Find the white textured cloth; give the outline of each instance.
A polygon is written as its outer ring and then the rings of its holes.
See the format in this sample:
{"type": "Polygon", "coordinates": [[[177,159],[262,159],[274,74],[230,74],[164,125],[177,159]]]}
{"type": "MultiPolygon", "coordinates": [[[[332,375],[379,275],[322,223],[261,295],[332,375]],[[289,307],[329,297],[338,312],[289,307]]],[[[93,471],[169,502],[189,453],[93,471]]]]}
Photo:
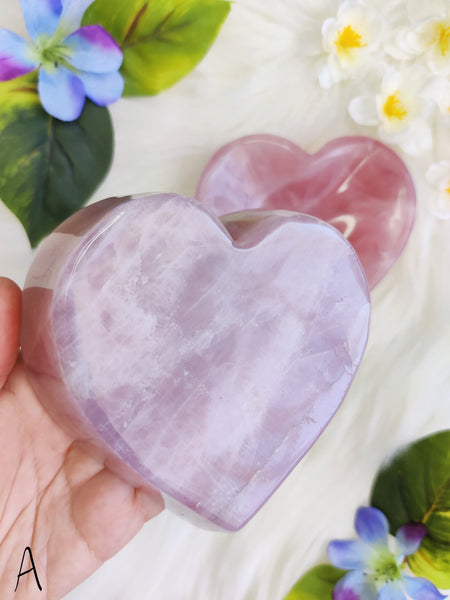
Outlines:
{"type": "MultiPolygon", "coordinates": [[[[435,120],[431,122],[433,146],[414,158],[393,146],[410,168],[417,190],[418,203],[417,220],[408,246],[390,273],[372,292],[373,308],[370,337],[365,357],[345,402],[317,443],[257,516],[240,532],[231,534],[203,531],[166,512],[151,521],[127,547],[67,597],[71,600],[126,599],[153,600],[280,600],[299,576],[314,565],[326,561],[326,545],[330,539],[352,537],[355,508],[368,502],[371,483],[378,467],[402,445],[434,431],[450,427],[450,220],[437,219],[429,209],[436,193],[425,177],[431,163],[450,159],[450,120],[435,120]]],[[[219,146],[245,134],[270,133],[286,136],[312,153],[333,137],[356,134],[377,135],[377,128],[357,125],[348,114],[350,98],[367,91],[363,77],[322,89],[317,78],[325,57],[308,52],[311,45],[322,40],[321,23],[336,15],[339,2],[331,0],[237,0],[215,44],[201,64],[184,81],[154,98],[122,99],[110,109],[114,120],[116,146],[113,167],[93,199],[150,191],[170,191],[193,195],[202,167],[219,146]]],[[[0,205],[0,272],[22,284],[32,255],[20,223],[0,205]]],[[[0,27],[24,33],[19,0],[0,0],[0,27]]],[[[367,1],[387,13],[386,6],[396,7],[394,15],[404,10],[408,0],[367,1]]]]}

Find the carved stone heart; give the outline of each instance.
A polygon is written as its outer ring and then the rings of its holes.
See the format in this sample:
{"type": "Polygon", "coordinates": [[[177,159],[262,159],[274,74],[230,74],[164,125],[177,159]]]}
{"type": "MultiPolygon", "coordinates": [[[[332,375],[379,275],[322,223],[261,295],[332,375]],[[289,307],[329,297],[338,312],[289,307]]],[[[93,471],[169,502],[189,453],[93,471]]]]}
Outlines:
{"type": "Polygon", "coordinates": [[[226,218],[225,225],[198,202],[171,193],[128,199],[112,199],[87,207],[62,224],[42,245],[29,272],[24,292],[23,358],[39,398],[56,421],[100,452],[112,469],[136,485],[155,485],[180,512],[199,515],[215,525],[232,531],[241,527],[263,504],[312,445],[340,405],[364,352],[368,330],[370,307],[366,278],[351,245],[333,228],[313,218],[283,211],[268,213],[242,213],[226,218]]]}
{"type": "Polygon", "coordinates": [[[364,137],[338,138],[328,143],[316,154],[310,155],[288,140],[272,135],[255,135],[236,140],[220,149],[211,159],[200,178],[196,197],[219,215],[247,209],[287,209],[315,216],[335,226],[353,245],[365,270],[370,289],[380,281],[399,257],[408,239],[415,218],[415,191],[410,175],[403,162],[389,148],[373,139],[364,137]]]}

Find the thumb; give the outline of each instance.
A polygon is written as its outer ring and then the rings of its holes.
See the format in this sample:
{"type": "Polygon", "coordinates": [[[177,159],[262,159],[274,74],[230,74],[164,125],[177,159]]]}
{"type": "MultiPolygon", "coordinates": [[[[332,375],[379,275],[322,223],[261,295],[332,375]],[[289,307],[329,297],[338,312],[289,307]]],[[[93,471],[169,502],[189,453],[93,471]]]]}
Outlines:
{"type": "Polygon", "coordinates": [[[20,288],[11,280],[0,276],[0,390],[5,383],[17,360],[19,345],[19,337],[21,314],[21,301],[22,293],[20,288]]]}

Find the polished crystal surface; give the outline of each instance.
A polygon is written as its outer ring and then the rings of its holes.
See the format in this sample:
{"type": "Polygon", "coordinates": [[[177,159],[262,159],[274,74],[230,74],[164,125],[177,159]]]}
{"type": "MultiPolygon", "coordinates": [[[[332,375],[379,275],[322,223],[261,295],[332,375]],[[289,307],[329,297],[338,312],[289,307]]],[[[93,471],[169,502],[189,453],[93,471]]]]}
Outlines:
{"type": "Polygon", "coordinates": [[[415,218],[415,191],[409,172],[399,157],[387,147],[374,139],[363,137],[350,137],[338,138],[328,143],[316,154],[310,155],[287,139],[269,135],[255,135],[238,139],[220,149],[211,159],[200,178],[196,197],[219,215],[247,209],[285,209],[313,215],[335,226],[353,245],[365,270],[370,289],[380,281],[399,257],[408,239],[415,218]]]}
{"type": "Polygon", "coordinates": [[[22,349],[24,361],[39,397],[56,420],[105,460],[107,465],[134,484],[156,486],[164,493],[167,503],[181,513],[197,515],[212,525],[231,530],[241,528],[270,496],[316,440],[341,403],[359,365],[367,339],[370,305],[366,279],[352,247],[335,229],[314,218],[283,211],[228,215],[222,222],[199,203],[172,193],[142,197],[106,200],[86,208],[64,223],[42,244],[29,271],[24,291],[22,349]]]}

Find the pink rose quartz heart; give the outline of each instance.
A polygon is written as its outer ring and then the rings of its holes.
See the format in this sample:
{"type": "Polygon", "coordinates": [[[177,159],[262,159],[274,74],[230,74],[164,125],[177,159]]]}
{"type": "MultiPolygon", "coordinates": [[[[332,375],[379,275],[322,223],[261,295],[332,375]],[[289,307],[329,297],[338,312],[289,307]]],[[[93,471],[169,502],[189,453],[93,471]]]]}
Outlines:
{"type": "Polygon", "coordinates": [[[387,147],[374,139],[363,137],[347,137],[335,139],[327,144],[316,154],[310,155],[287,139],[270,135],[255,135],[236,140],[220,149],[211,159],[200,178],[196,197],[219,215],[247,209],[287,209],[315,216],[335,226],[353,245],[364,268],[371,289],[384,277],[402,252],[413,226],[415,214],[415,190],[409,173],[401,159],[387,147]]]}
{"type": "Polygon", "coordinates": [[[112,199],[88,206],[62,224],[41,246],[27,276],[23,302],[24,325],[21,343],[24,361],[38,396],[53,418],[100,455],[109,467],[135,485],[155,486],[163,491],[168,507],[231,531],[242,527],[270,496],[316,440],[341,403],[361,360],[368,332],[370,302],[365,276],[353,248],[335,229],[315,218],[283,211],[234,214],[223,223],[199,203],[172,193],[133,198],[112,199]]]}

